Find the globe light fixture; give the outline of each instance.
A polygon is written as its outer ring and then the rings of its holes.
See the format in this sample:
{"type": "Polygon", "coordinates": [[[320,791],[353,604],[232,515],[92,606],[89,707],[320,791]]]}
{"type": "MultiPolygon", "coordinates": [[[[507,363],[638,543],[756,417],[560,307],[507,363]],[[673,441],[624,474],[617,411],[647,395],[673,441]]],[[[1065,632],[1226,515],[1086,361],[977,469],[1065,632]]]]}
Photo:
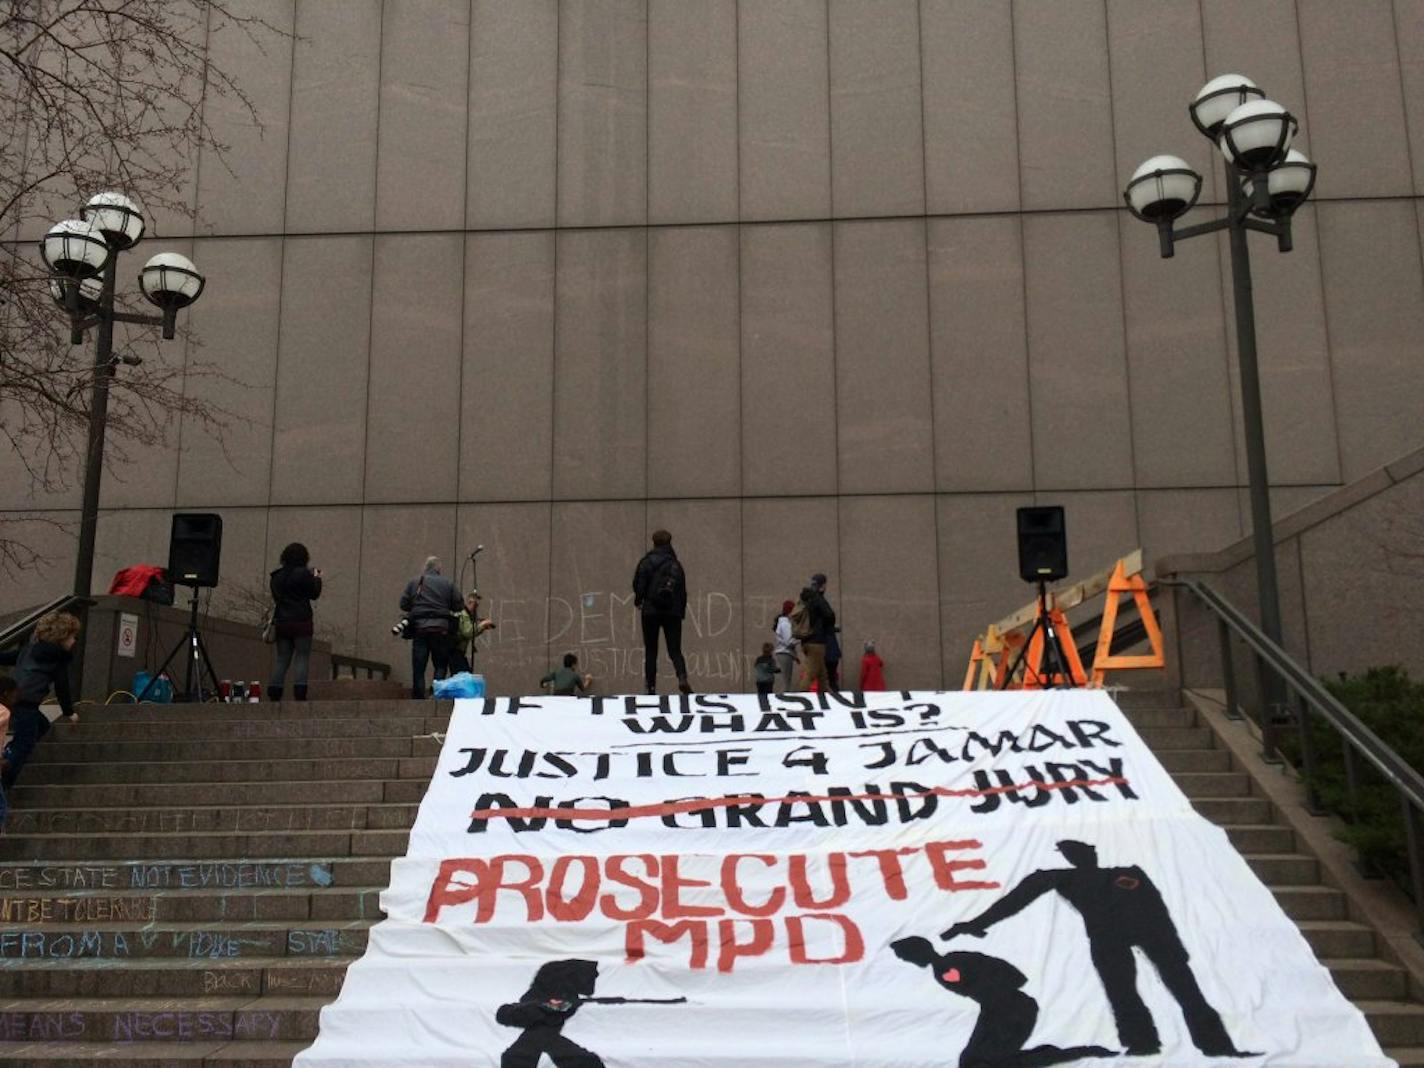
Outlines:
{"type": "MultiPolygon", "coordinates": [[[[1155,156],[1139,166],[1123,189],[1128,212],[1158,228],[1163,259],[1172,257],[1176,241],[1226,231],[1229,240],[1241,399],[1261,629],[1279,645],[1282,631],[1272,524],[1247,234],[1253,231],[1275,237],[1280,252],[1292,250],[1291,218],[1313,189],[1317,166],[1290,146],[1299,128],[1295,117],[1243,74],[1226,74],[1208,81],[1188,107],[1193,124],[1220,149],[1227,212],[1222,217],[1180,228],[1174,224],[1197,200],[1202,178],[1176,156],[1155,156]]],[[[1285,700],[1275,676],[1266,682],[1265,700],[1273,710],[1285,700]]]]}
{"type": "Polygon", "coordinates": [[[1235,108],[1251,100],[1264,98],[1264,92],[1248,77],[1238,74],[1227,74],[1216,77],[1203,86],[1188,109],[1193,122],[1201,133],[1214,143],[1217,139],[1221,125],[1235,108]]]}
{"type": "Polygon", "coordinates": [[[1284,160],[1298,126],[1296,119],[1283,107],[1273,101],[1261,99],[1250,101],[1235,108],[1222,123],[1218,143],[1225,158],[1246,174],[1255,174],[1268,170],[1284,160]]]}
{"type": "Polygon", "coordinates": [[[102,234],[92,223],[77,218],[56,223],[40,242],[41,257],[53,273],[61,278],[76,280],[92,277],[102,273],[113,251],[102,234]]]}
{"type": "Polygon", "coordinates": [[[88,437],[73,593],[87,598],[91,588],[110,384],[118,363],[140,364],[137,355],[114,356],[114,323],[161,327],[164,339],[174,338],[176,313],[196,300],[204,289],[205,279],[188,258],[172,252],[155,254],[140,272],[139,285],[146,298],[162,310],[161,316],[132,313],[116,308],[117,256],[136,245],[144,236],[145,222],[141,206],[126,194],[110,191],[93,195],[82,209],[81,218],[58,222],[39,243],[41,257],[51,273],[48,290],[69,319],[71,344],[80,344],[87,330],[97,328],[88,417],[88,437]]]}
{"type": "Polygon", "coordinates": [[[1302,152],[1291,148],[1282,162],[1269,170],[1266,175],[1266,193],[1269,204],[1268,211],[1256,207],[1257,179],[1248,180],[1244,191],[1253,199],[1253,213],[1270,218],[1284,218],[1289,216],[1308,198],[1315,182],[1316,166],[1302,152]]]}
{"type": "Polygon", "coordinates": [[[149,301],[163,310],[163,335],[166,340],[175,337],[174,320],[177,310],[190,304],[200,296],[205,284],[205,278],[188,258],[176,253],[159,253],[150,259],[140,273],[139,281],[141,290],[149,301]]]}
{"type": "Polygon", "coordinates": [[[140,205],[131,198],[116,192],[102,192],[92,197],[81,212],[81,218],[90,222],[102,233],[111,248],[121,250],[131,248],[141,240],[145,229],[145,221],[140,205]]]}

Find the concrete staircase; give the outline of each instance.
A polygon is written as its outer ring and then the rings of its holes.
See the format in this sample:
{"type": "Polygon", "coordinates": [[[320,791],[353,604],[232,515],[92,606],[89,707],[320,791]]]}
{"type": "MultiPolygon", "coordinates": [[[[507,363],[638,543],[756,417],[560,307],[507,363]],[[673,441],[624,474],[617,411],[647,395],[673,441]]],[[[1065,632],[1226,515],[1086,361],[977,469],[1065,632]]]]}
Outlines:
{"type": "MultiPolygon", "coordinates": [[[[363,951],[393,856],[401,854],[450,714],[448,702],[316,701],[230,706],[115,706],[85,711],[81,725],[58,725],[39,749],[14,796],[9,834],[0,839],[0,1063],[52,1066],[104,1059],[136,1065],[286,1066],[316,1035],[319,1009],[338,993],[347,965],[363,951]]],[[[1407,972],[1378,957],[1375,932],[1350,918],[1345,895],[1322,884],[1317,860],[1296,850],[1295,836],[1195,713],[1157,694],[1125,694],[1119,701],[1204,816],[1226,827],[1233,840],[1401,1064],[1424,1067],[1424,1007],[1408,999],[1407,972]]]]}

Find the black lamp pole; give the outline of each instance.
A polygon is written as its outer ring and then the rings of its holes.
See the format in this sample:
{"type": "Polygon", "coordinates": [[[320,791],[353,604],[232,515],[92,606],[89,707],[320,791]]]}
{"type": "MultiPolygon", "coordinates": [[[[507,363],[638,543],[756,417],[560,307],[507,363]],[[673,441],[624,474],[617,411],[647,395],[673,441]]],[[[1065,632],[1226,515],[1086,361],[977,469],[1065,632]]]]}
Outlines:
{"type": "Polygon", "coordinates": [[[114,373],[112,350],[114,297],[117,268],[117,253],[112,253],[106,263],[103,274],[103,287],[98,310],[98,330],[89,413],[83,497],[73,593],[85,598],[91,594],[93,563],[102,472],[109,389],[114,373]]]}

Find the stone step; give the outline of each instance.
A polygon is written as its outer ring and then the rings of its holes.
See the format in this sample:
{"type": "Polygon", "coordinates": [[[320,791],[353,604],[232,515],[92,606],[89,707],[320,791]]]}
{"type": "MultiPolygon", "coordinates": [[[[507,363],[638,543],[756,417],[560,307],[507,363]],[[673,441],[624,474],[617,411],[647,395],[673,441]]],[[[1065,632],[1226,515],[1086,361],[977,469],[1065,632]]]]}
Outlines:
{"type": "Polygon", "coordinates": [[[1118,706],[1123,709],[1174,709],[1183,707],[1181,692],[1175,689],[1147,688],[1121,688],[1111,687],[1106,690],[1118,706]]]}
{"type": "Polygon", "coordinates": [[[13,896],[52,892],[98,890],[121,892],[131,890],[230,890],[324,888],[329,887],[354,888],[388,885],[391,858],[337,858],[279,857],[256,861],[230,858],[203,860],[188,858],[151,862],[122,859],[89,859],[71,862],[44,860],[0,862],[0,893],[13,896]]]}
{"type": "Polygon", "coordinates": [[[92,924],[81,929],[57,925],[0,929],[0,960],[127,960],[158,958],[232,960],[247,957],[353,957],[364,953],[370,921],[299,921],[196,923],[172,923],[159,926],[116,923],[92,924]]]}
{"type": "Polygon", "coordinates": [[[1410,1047],[1399,1047],[1391,1046],[1384,1049],[1385,1054],[1396,1062],[1399,1068],[1424,1068],[1424,1046],[1410,1047]]]}
{"type": "Polygon", "coordinates": [[[435,769],[436,757],[432,755],[425,757],[373,757],[294,759],[214,759],[165,762],[99,763],[37,763],[25,767],[24,785],[164,783],[225,783],[242,782],[415,779],[427,782],[435,769]]]}
{"type": "Polygon", "coordinates": [[[243,834],[239,833],[109,834],[7,834],[0,837],[0,859],[17,860],[41,856],[54,861],[81,861],[97,855],[142,860],[165,860],[183,858],[270,857],[292,852],[331,857],[371,855],[393,856],[404,852],[409,829],[367,831],[319,831],[243,834]]]}
{"type": "Polygon", "coordinates": [[[144,764],[202,762],[215,760],[264,761],[297,759],[326,760],[379,757],[439,756],[442,740],[433,736],[417,737],[378,737],[350,738],[298,738],[233,741],[204,741],[72,742],[51,746],[40,746],[27,768],[26,776],[45,764],[79,765],[97,762],[109,764],[136,763],[144,764]]]}
{"type": "Polygon", "coordinates": [[[1187,708],[1150,708],[1146,709],[1121,709],[1129,722],[1139,729],[1150,728],[1191,728],[1199,725],[1196,710],[1187,708]]]}
{"type": "Polygon", "coordinates": [[[1237,798],[1250,796],[1252,792],[1249,774],[1242,772],[1179,772],[1171,776],[1186,796],[1191,799],[1208,798],[1237,798]]]}
{"type": "Polygon", "coordinates": [[[1326,921],[1299,921],[1298,927],[1318,959],[1335,958],[1370,958],[1376,955],[1375,935],[1372,929],[1365,925],[1349,921],[1332,920],[1326,921]]]}
{"type": "Polygon", "coordinates": [[[1272,824],[1238,825],[1224,828],[1231,843],[1240,853],[1290,853],[1295,849],[1294,834],[1288,826],[1272,824]]]}
{"type": "Polygon", "coordinates": [[[0,1002],[0,1057],[7,1043],[32,1042],[38,1037],[49,1041],[130,1043],[135,1041],[184,1043],[210,1041],[312,1041],[316,1036],[319,1010],[328,999],[316,997],[275,996],[259,998],[214,996],[190,999],[128,998],[12,999],[0,1002]]]}
{"type": "Polygon", "coordinates": [[[1380,1000],[1363,1000],[1356,1002],[1382,1046],[1418,1047],[1424,1045],[1424,1005],[1410,1001],[1380,1000]]]}
{"type": "Polygon", "coordinates": [[[388,714],[395,715],[450,716],[454,701],[426,699],[421,701],[405,700],[377,706],[362,700],[292,701],[223,704],[205,703],[158,704],[154,703],[89,706],[83,709],[82,723],[133,722],[170,722],[273,719],[364,718],[388,714]]]}
{"type": "Polygon", "coordinates": [[[1155,752],[1166,750],[1209,750],[1215,748],[1215,736],[1209,727],[1140,727],[1138,733],[1144,743],[1155,752]]]}
{"type": "Polygon", "coordinates": [[[60,748],[70,744],[99,741],[239,741],[251,739],[415,736],[446,731],[449,723],[449,715],[382,715],[363,718],[265,719],[236,719],[214,718],[198,721],[127,721],[107,719],[97,723],[88,718],[48,735],[43,746],[36,750],[35,760],[47,748],[60,748]]]}
{"type": "MultiPolygon", "coordinates": [[[[99,967],[89,960],[13,960],[0,962],[0,997],[173,997],[288,995],[333,997],[339,992],[352,957],[298,958],[252,956],[238,959],[155,958],[105,962],[99,967]]],[[[1388,988],[1378,985],[1379,996],[1389,996],[1388,988]]]]}
{"type": "Polygon", "coordinates": [[[1232,769],[1232,760],[1230,752],[1224,749],[1210,750],[1167,750],[1154,754],[1165,770],[1174,775],[1179,773],[1224,772],[1232,769]]]}
{"type": "Polygon", "coordinates": [[[1229,797],[1225,798],[1196,798],[1192,803],[1194,809],[1205,818],[1219,825],[1244,824],[1262,824],[1272,822],[1274,814],[1271,804],[1267,799],[1252,797],[1229,797]]]}
{"type": "Polygon", "coordinates": [[[394,679],[360,678],[333,679],[315,680],[309,683],[307,695],[310,701],[383,701],[389,703],[405,700],[409,695],[409,686],[394,679]]]}
{"type": "Polygon", "coordinates": [[[425,783],[404,783],[399,791],[390,790],[397,783],[379,779],[330,779],[322,781],[283,781],[240,783],[170,783],[160,782],[70,785],[62,784],[36,785],[27,778],[15,788],[11,798],[12,812],[28,809],[51,808],[98,808],[116,806],[140,810],[148,806],[171,807],[211,805],[215,801],[238,806],[274,805],[379,803],[398,800],[387,793],[399,793],[401,802],[418,802],[424,791],[425,783]]]}
{"type": "Polygon", "coordinates": [[[378,899],[383,887],[360,888],[209,890],[43,890],[0,897],[0,923],[7,927],[40,926],[68,923],[85,924],[100,922],[175,922],[232,920],[346,920],[383,918],[378,899]]]}
{"type": "Polygon", "coordinates": [[[179,1043],[170,1042],[92,1043],[53,1041],[28,1042],[6,1048],[3,1060],[14,1068],[52,1068],[100,1060],[124,1064],[128,1068],[173,1068],[177,1065],[219,1068],[289,1068],[296,1055],[311,1045],[308,1040],[293,1042],[234,1041],[179,1043]]]}
{"type": "Polygon", "coordinates": [[[1288,917],[1296,921],[1339,920],[1348,918],[1348,905],[1346,897],[1341,891],[1321,885],[1313,886],[1272,886],[1268,887],[1288,917]]]}
{"type": "Polygon", "coordinates": [[[1350,999],[1402,1000],[1408,997],[1408,973],[1396,965],[1374,958],[1348,959],[1326,959],[1319,962],[1329,969],[1336,984],[1345,996],[1350,999]]]}
{"type": "Polygon", "coordinates": [[[1315,858],[1302,854],[1295,853],[1273,854],[1264,853],[1260,854],[1245,854],[1244,859],[1257,877],[1265,884],[1274,886],[1295,885],[1318,885],[1320,881],[1318,863],[1315,858]]]}
{"type": "Polygon", "coordinates": [[[412,804],[333,804],[325,805],[214,805],[197,807],[87,808],[18,809],[10,814],[6,830],[14,835],[209,832],[275,833],[293,831],[381,828],[407,828],[412,825],[419,806],[412,804]]]}

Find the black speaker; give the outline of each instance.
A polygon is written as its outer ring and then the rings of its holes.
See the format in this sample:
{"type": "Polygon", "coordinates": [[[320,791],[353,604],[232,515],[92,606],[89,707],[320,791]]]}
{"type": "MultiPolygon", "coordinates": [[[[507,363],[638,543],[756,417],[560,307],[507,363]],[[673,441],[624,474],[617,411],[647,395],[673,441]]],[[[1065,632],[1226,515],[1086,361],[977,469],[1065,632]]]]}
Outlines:
{"type": "Polygon", "coordinates": [[[197,587],[215,587],[218,583],[222,533],[222,517],[214,513],[177,513],[172,516],[168,568],[168,578],[173,584],[197,587]]]}
{"type": "Polygon", "coordinates": [[[1064,509],[1060,506],[1022,507],[1017,509],[1017,530],[1020,576],[1026,582],[1055,581],[1068,576],[1068,566],[1064,509]]]}

